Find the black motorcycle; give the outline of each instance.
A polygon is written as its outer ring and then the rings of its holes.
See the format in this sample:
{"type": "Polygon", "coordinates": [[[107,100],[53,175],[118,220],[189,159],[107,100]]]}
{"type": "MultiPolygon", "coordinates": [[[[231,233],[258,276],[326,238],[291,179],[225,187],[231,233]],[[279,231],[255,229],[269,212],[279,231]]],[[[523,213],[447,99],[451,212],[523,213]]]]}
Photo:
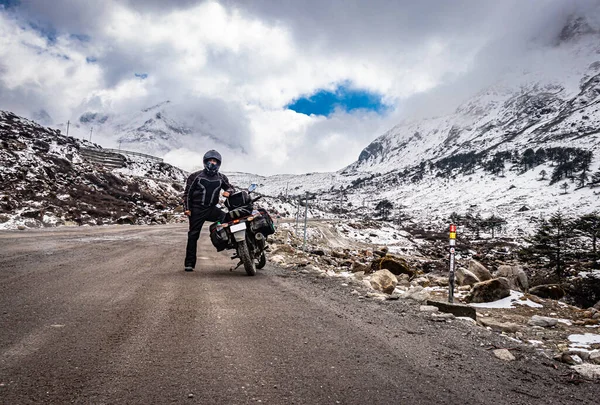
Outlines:
{"type": "Polygon", "coordinates": [[[228,210],[223,223],[217,222],[209,227],[211,240],[218,252],[227,249],[235,249],[236,253],[231,259],[239,259],[240,262],[236,268],[243,264],[247,274],[253,277],[256,273],[256,269],[262,269],[266,264],[267,260],[265,251],[266,247],[267,237],[275,232],[274,224],[268,212],[262,208],[254,209],[254,203],[262,197],[251,198],[251,193],[257,188],[254,183],[246,190],[242,190],[231,194],[226,199],[224,204],[228,210]]]}

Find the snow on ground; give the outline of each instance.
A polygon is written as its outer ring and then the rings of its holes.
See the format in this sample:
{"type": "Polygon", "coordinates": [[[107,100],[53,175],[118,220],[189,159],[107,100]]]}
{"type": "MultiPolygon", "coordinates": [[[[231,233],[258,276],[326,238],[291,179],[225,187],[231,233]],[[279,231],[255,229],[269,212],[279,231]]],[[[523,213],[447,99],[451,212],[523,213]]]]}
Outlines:
{"type": "Polygon", "coordinates": [[[539,308],[543,307],[543,305],[538,304],[528,299],[522,300],[524,294],[520,292],[511,290],[511,294],[507,297],[496,301],[484,303],[473,303],[468,305],[478,308],[502,308],[506,309],[515,308],[514,304],[515,305],[525,305],[530,307],[539,308]]]}
{"type": "Polygon", "coordinates": [[[575,334],[569,335],[568,339],[571,343],[570,347],[575,349],[589,349],[592,344],[600,344],[600,334],[594,333],[587,333],[583,334],[575,334]]]}

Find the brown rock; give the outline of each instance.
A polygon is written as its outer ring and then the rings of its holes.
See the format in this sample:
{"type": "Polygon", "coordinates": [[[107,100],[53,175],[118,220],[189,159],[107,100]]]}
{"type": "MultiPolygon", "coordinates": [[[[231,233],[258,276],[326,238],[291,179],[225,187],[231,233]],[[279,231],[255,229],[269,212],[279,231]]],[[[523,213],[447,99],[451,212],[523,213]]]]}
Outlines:
{"type": "Polygon", "coordinates": [[[470,271],[464,268],[460,267],[455,272],[457,282],[459,286],[463,286],[467,285],[471,286],[481,281],[477,277],[477,276],[470,271]]]}
{"type": "Polygon", "coordinates": [[[542,298],[546,298],[553,299],[557,300],[564,297],[565,293],[564,289],[560,285],[556,284],[546,284],[544,285],[540,285],[533,287],[529,290],[529,293],[537,296],[542,298]]]}
{"type": "Polygon", "coordinates": [[[490,271],[484,266],[479,262],[475,260],[471,260],[469,264],[469,268],[468,270],[472,272],[480,281],[485,281],[490,280],[493,278],[490,271]]]}
{"type": "Polygon", "coordinates": [[[387,294],[391,294],[394,290],[397,284],[397,280],[396,276],[386,269],[376,271],[372,276],[370,280],[371,286],[375,289],[383,292],[387,294]]]}
{"type": "Polygon", "coordinates": [[[528,290],[529,286],[528,278],[524,271],[522,267],[518,266],[501,265],[498,269],[497,276],[502,277],[508,278],[511,289],[525,292],[528,290]]]}
{"type": "Polygon", "coordinates": [[[479,319],[479,320],[483,326],[489,327],[493,330],[500,332],[510,333],[514,333],[518,332],[521,328],[521,326],[515,323],[507,322],[501,322],[492,318],[483,317],[479,319]]]}
{"type": "Polygon", "coordinates": [[[370,271],[370,267],[365,264],[355,261],[354,261],[351,266],[350,271],[354,273],[361,272],[369,273],[370,271]]]}
{"type": "Polygon", "coordinates": [[[406,274],[412,279],[415,275],[417,271],[410,269],[408,263],[404,259],[394,256],[388,255],[380,258],[375,258],[371,264],[371,270],[375,271],[383,269],[388,269],[391,273],[395,275],[406,274]]]}
{"type": "Polygon", "coordinates": [[[470,293],[466,298],[467,302],[474,303],[491,302],[510,296],[510,288],[508,280],[505,278],[498,278],[481,282],[474,285],[470,293]]]}

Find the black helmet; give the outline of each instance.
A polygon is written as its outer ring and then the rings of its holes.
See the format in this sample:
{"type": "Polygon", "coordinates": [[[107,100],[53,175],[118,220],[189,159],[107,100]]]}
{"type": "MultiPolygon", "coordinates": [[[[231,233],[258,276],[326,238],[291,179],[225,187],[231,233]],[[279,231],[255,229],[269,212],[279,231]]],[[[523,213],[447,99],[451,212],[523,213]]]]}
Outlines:
{"type": "Polygon", "coordinates": [[[212,176],[218,173],[221,163],[222,159],[220,153],[215,150],[210,150],[206,152],[203,158],[204,167],[208,174],[212,176]],[[208,163],[208,159],[214,159],[218,162],[216,165],[212,163],[208,163]]]}

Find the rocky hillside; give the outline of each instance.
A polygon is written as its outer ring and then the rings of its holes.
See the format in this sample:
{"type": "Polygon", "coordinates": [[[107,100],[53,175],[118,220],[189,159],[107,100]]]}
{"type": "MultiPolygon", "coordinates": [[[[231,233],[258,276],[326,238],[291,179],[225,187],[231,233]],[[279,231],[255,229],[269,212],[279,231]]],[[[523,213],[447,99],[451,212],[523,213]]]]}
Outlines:
{"type": "Polygon", "coordinates": [[[8,112],[0,111],[0,229],[52,226],[60,224],[98,225],[103,224],[142,224],[163,223],[178,220],[179,216],[172,214],[180,208],[182,191],[185,175],[181,170],[160,161],[105,151],[99,145],[62,135],[59,131],[47,128],[8,112]]]}

